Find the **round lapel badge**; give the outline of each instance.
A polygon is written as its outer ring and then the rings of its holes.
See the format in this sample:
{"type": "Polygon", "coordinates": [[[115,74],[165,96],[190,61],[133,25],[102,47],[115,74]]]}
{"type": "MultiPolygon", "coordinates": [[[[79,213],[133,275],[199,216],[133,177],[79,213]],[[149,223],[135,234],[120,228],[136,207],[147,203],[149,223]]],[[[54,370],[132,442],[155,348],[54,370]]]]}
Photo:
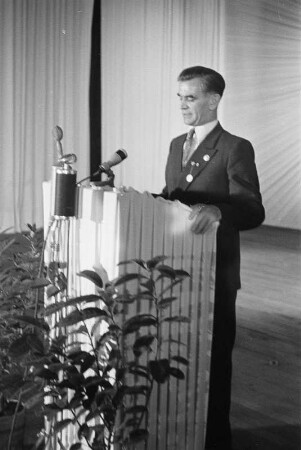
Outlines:
{"type": "Polygon", "coordinates": [[[210,156],[207,154],[203,156],[203,160],[207,162],[210,160],[210,156]]]}
{"type": "Polygon", "coordinates": [[[192,182],[193,181],[193,177],[192,174],[188,174],[186,177],[186,181],[188,182],[192,182]]]}

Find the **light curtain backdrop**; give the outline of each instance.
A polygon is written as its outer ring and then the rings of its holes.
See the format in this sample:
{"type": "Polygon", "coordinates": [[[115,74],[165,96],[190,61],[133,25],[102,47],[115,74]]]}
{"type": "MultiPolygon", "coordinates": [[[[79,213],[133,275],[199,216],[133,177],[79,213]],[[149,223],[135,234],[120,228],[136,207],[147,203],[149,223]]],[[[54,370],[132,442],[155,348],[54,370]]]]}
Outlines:
{"type": "Polygon", "coordinates": [[[220,71],[225,77],[227,86],[224,97],[220,105],[220,119],[223,126],[234,134],[242,135],[253,142],[267,217],[264,224],[301,229],[300,167],[301,163],[300,56],[300,40],[301,32],[299,0],[152,0],[102,0],[102,120],[103,160],[118,148],[123,147],[129,152],[129,158],[116,169],[116,183],[131,185],[139,190],[160,191],[164,183],[164,168],[171,138],[188,130],[183,125],[176,96],[177,88],[176,77],[183,68],[190,65],[205,65],[220,71]]]}
{"type": "Polygon", "coordinates": [[[76,153],[79,160],[77,167],[81,176],[89,174],[89,92],[91,28],[93,0],[0,0],[0,112],[1,116],[0,139],[1,160],[0,173],[0,232],[9,227],[24,230],[27,223],[43,225],[42,197],[42,182],[51,178],[51,167],[56,160],[57,155],[52,134],[53,127],[58,124],[64,130],[63,147],[64,153],[76,153]]]}
{"type": "MultiPolygon", "coordinates": [[[[266,224],[301,229],[300,186],[300,114],[300,0],[102,0],[102,160],[108,159],[115,150],[124,146],[130,157],[116,168],[116,184],[130,185],[139,190],[160,191],[164,183],[164,168],[171,138],[187,130],[182,121],[177,98],[176,76],[186,66],[198,64],[208,65],[220,71],[225,76],[227,87],[220,108],[220,120],[224,127],[251,140],[255,148],[256,158],[267,215],[266,224]]],[[[93,0],[0,0],[0,111],[1,117],[0,146],[1,154],[0,177],[0,231],[10,226],[24,230],[27,222],[43,225],[41,181],[48,180],[56,153],[51,130],[58,124],[64,129],[63,145],[65,153],[75,152],[78,157],[78,179],[89,174],[89,89],[91,30],[93,0]]]]}

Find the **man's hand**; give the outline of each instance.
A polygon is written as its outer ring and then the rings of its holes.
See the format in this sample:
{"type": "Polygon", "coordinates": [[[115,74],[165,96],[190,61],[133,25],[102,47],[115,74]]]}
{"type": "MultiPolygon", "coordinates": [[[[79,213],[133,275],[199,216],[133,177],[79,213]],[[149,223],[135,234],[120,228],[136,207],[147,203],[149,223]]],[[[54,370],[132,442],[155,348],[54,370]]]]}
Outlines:
{"type": "Polygon", "coordinates": [[[191,231],[196,234],[202,234],[209,230],[213,223],[218,222],[221,218],[221,212],[217,206],[211,205],[197,204],[191,206],[192,210],[189,216],[189,219],[194,221],[193,222],[191,227],[191,231]]]}

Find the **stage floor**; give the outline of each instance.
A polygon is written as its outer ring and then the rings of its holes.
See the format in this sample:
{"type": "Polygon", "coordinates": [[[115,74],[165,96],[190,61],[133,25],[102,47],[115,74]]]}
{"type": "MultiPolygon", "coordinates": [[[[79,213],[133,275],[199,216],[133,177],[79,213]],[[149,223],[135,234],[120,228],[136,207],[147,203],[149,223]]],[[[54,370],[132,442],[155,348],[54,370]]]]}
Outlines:
{"type": "Polygon", "coordinates": [[[301,354],[300,350],[301,338],[301,316],[300,312],[301,298],[301,271],[300,232],[269,227],[262,227],[258,229],[241,233],[242,265],[242,287],[237,299],[237,335],[234,356],[232,404],[232,423],[234,442],[234,450],[301,450],[300,416],[301,402],[301,354]]]}

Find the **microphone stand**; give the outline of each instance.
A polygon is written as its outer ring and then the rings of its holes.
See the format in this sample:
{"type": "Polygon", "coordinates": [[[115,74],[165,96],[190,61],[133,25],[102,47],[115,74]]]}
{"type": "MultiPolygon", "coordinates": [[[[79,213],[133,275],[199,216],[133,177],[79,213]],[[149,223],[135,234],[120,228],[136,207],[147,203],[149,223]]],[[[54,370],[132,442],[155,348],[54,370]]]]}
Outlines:
{"type": "Polygon", "coordinates": [[[104,173],[107,175],[107,179],[103,181],[99,181],[91,182],[92,187],[93,186],[100,187],[108,186],[112,188],[116,187],[115,186],[114,184],[115,174],[110,168],[106,170],[102,169],[99,169],[91,175],[81,180],[77,183],[77,186],[81,186],[81,184],[85,181],[89,179],[93,176],[100,175],[98,174],[104,173]]]}

